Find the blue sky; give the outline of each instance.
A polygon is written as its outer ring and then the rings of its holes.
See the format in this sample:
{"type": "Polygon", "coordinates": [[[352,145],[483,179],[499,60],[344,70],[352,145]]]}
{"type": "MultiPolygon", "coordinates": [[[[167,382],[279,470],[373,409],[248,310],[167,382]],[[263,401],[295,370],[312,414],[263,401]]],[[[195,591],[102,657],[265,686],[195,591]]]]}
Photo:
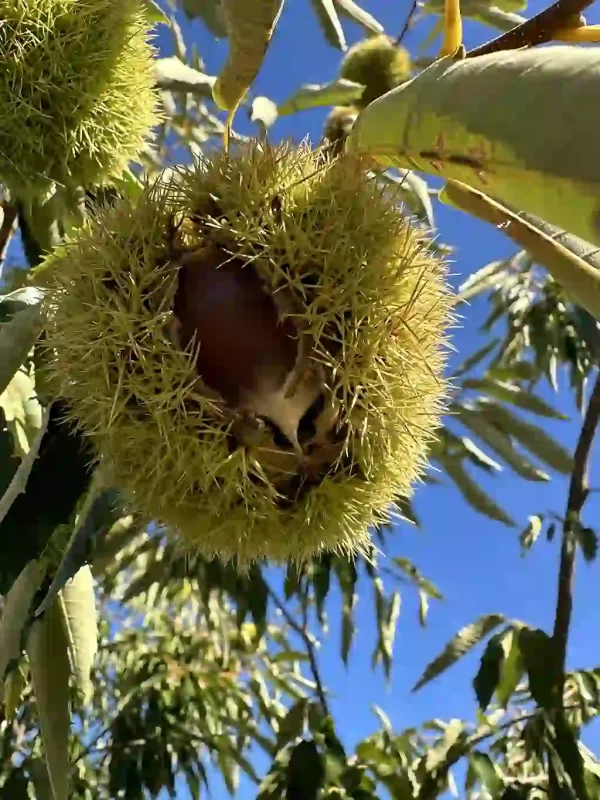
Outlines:
{"type": "MultiPolygon", "coordinates": [[[[344,668],[339,657],[339,603],[335,596],[329,606],[331,631],[320,652],[320,663],[340,732],[349,747],[379,727],[371,704],[380,705],[398,730],[433,717],[474,719],[475,705],[471,684],[479,655],[467,658],[439,680],[412,696],[410,689],[425,665],[458,629],[485,612],[499,612],[551,630],[556,588],[558,545],[540,541],[526,559],[521,559],[517,533],[470,510],[450,486],[424,488],[417,493],[416,507],[423,521],[423,532],[401,524],[390,538],[390,555],[408,556],[445,593],[445,602],[433,602],[425,631],[417,623],[417,596],[408,588],[403,592],[392,679],[387,687],[379,670],[371,671],[370,660],[375,637],[369,583],[359,586],[361,597],[357,611],[357,632],[348,670],[344,668]]],[[[265,63],[253,91],[280,102],[303,83],[323,83],[336,75],[340,54],[324,42],[308,0],[288,0],[265,63]]],[[[452,268],[456,285],[476,269],[515,250],[501,233],[458,212],[437,206],[435,210],[440,239],[457,247],[452,268]]],[[[573,625],[568,662],[569,667],[594,666],[600,662],[597,632],[600,626],[600,609],[596,606],[598,566],[578,565],[573,625]]],[[[527,515],[550,509],[562,513],[566,502],[567,481],[556,476],[549,485],[527,483],[505,471],[488,483],[512,516],[525,527],[527,515]]],[[[226,43],[212,40],[200,21],[190,23],[178,15],[189,48],[195,42],[209,73],[215,74],[226,54],[226,43]]],[[[298,141],[308,135],[316,142],[320,137],[325,112],[316,110],[278,120],[271,132],[272,139],[291,136],[298,141]]],[[[478,301],[466,311],[462,326],[452,337],[460,360],[476,348],[485,305],[478,301]]],[[[376,16],[393,36],[401,30],[409,6],[408,0],[360,0],[362,6],[376,16]]],[[[552,423],[551,431],[570,448],[574,447],[579,427],[578,413],[566,395],[551,401],[572,418],[572,422],[552,423]]],[[[496,32],[467,20],[465,27],[466,42],[469,47],[493,37],[496,32]]],[[[431,24],[423,21],[404,41],[411,48],[420,42],[431,24]]],[[[585,519],[593,528],[600,506],[594,494],[585,511],[585,519]]],[[[158,38],[162,56],[172,54],[171,36],[163,29],[158,38]]],[[[360,28],[344,23],[349,43],[362,38],[360,28]]],[[[236,126],[245,133],[254,132],[241,110],[236,126]]],[[[254,791],[245,786],[238,795],[242,800],[256,796],[254,791]]],[[[225,788],[216,782],[213,797],[225,797],[225,788]]],[[[600,458],[590,474],[600,484],[600,458]]],[[[587,13],[588,22],[600,22],[600,11],[587,13]]],[[[543,6],[535,1],[525,13],[529,16],[543,6]]],[[[591,746],[600,745],[597,735],[587,737],[591,746]]],[[[181,800],[189,796],[182,788],[181,800]]]]}

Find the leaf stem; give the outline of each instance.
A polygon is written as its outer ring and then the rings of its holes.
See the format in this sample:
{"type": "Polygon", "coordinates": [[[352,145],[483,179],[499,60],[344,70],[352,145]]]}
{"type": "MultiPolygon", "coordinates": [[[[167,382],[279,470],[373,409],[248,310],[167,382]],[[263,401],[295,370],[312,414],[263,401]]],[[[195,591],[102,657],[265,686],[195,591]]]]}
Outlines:
{"type": "Polygon", "coordinates": [[[573,26],[574,22],[583,11],[595,1],[593,0],[557,0],[538,14],[492,40],[467,52],[466,57],[471,58],[499,51],[524,48],[552,41],[556,34],[565,29],[573,26]]]}
{"type": "Polygon", "coordinates": [[[600,418],[600,371],[596,377],[594,386],[585,415],[574,454],[574,462],[570,483],[566,513],[563,525],[563,535],[561,547],[556,610],[553,637],[555,657],[556,690],[559,698],[563,698],[567,647],[572,613],[573,599],[572,595],[576,554],[576,542],[574,536],[574,531],[579,522],[580,514],[589,494],[588,483],[588,467],[592,444],[600,418]]]}
{"type": "Polygon", "coordinates": [[[267,591],[289,626],[302,639],[305,646],[309,662],[310,670],[314,680],[316,693],[323,712],[327,716],[331,716],[318,666],[315,647],[313,642],[307,630],[308,624],[306,608],[303,608],[303,625],[299,624],[273,589],[268,585],[267,591]]]}

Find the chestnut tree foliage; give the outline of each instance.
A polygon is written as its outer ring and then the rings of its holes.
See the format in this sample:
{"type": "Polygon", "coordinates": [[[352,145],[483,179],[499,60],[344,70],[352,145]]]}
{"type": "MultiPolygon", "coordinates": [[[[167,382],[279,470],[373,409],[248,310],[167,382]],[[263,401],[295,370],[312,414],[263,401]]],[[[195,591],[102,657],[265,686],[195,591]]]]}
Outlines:
{"type": "MultiPolygon", "coordinates": [[[[7,798],[140,798],[176,795],[184,784],[192,797],[204,797],[218,772],[233,797],[241,781],[255,785],[257,800],[385,797],[430,800],[453,790],[469,800],[600,799],[600,764],[579,737],[600,706],[600,669],[566,671],[574,558],[596,559],[598,534],[580,518],[589,491],[585,477],[600,406],[597,376],[600,336],[595,318],[547,272],[535,247],[515,246],[514,254],[465,276],[456,303],[469,326],[468,300],[481,295],[489,307],[479,348],[453,370],[450,411],[429,454],[433,469],[417,493],[434,497],[440,482],[453,485],[459,501],[512,530],[526,552],[542,538],[561,540],[559,596],[554,630],[543,630],[495,612],[469,621],[425,669],[415,689],[421,691],[475,647],[482,655],[472,686],[481,712],[473,719],[433,720],[416,729],[395,730],[380,709],[371,735],[349,749],[336,725],[319,667],[319,646],[331,625],[341,630],[340,670],[352,659],[358,578],[372,583],[373,671],[391,675],[402,592],[418,592],[421,624],[425,627],[429,601],[443,595],[406,557],[386,557],[386,549],[405,524],[421,524],[411,502],[400,501],[406,521],[373,532],[374,552],[355,560],[331,553],[282,571],[259,563],[243,575],[217,561],[182,553],[158,527],[147,527],[114,491],[94,485],[87,442],[61,426],[61,402],[46,403],[52,389],[34,380],[40,324],[40,296],[27,277],[47,251],[78,222],[87,199],[109,202],[121,191],[136,191],[142,172],[152,178],[166,165],[190,160],[205,148],[220,147],[227,122],[212,98],[218,65],[204,62],[193,43],[194,31],[204,25],[215,38],[227,38],[228,28],[221,0],[182,0],[159,6],[148,0],[148,12],[173,38],[155,57],[154,70],[162,107],[157,140],[114,186],[59,200],[38,194],[25,201],[3,193],[2,258],[13,238],[18,269],[5,270],[0,309],[0,493],[0,594],[0,670],[4,676],[0,725],[0,795],[7,798]],[[559,475],[570,476],[569,497],[556,497],[556,508],[541,515],[534,502],[527,525],[511,516],[478,480],[505,469],[536,486],[559,475]],[[573,394],[585,420],[578,440],[567,450],[545,431],[546,421],[564,417],[541,396],[544,385],[573,394]],[[42,549],[53,556],[54,573],[39,587],[30,565],[42,549]],[[63,617],[40,633],[39,620],[53,612],[59,591],[63,617]],[[332,614],[332,595],[342,597],[340,619],[332,614]]],[[[440,32],[445,8],[436,0],[414,5],[404,30],[388,31],[353,0],[297,0],[304,14],[316,14],[326,43],[340,52],[340,76],[327,84],[301,86],[282,104],[249,92],[238,112],[255,123],[257,137],[267,137],[278,116],[295,114],[301,130],[303,110],[322,106],[328,114],[323,134],[328,147],[341,148],[355,118],[366,105],[434,61],[403,49],[404,32],[432,14],[440,32]],[[342,62],[349,38],[378,37],[378,59],[342,62]]],[[[434,229],[439,192],[427,174],[388,164],[377,178],[399,192],[414,224],[434,229]]],[[[464,0],[462,14],[486,24],[492,37],[526,22],[525,1],[464,0]]],[[[600,267],[600,256],[582,240],[534,217],[535,227],[592,267],[600,267]]],[[[453,243],[436,240],[435,248],[449,253],[453,243]]]]}

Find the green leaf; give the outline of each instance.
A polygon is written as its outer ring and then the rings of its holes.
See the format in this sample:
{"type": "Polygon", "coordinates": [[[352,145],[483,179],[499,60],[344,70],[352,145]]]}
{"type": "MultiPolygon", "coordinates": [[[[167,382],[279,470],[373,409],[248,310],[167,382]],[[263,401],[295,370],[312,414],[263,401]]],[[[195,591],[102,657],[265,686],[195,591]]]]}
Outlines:
{"type": "Polygon", "coordinates": [[[242,100],[256,77],[264,59],[283,7],[284,0],[223,0],[229,34],[229,51],[227,59],[213,87],[213,98],[219,107],[230,112],[234,111],[242,100]]]}
{"type": "Polygon", "coordinates": [[[532,515],[528,517],[528,524],[521,534],[519,538],[522,549],[522,554],[524,554],[531,548],[538,538],[542,530],[542,518],[538,515],[532,515]]]}
{"type": "Polygon", "coordinates": [[[438,457],[445,471],[455,484],[467,502],[477,511],[494,520],[501,522],[510,527],[516,527],[515,523],[509,515],[486,493],[476,483],[468,474],[458,459],[438,457]]]}
{"type": "Polygon", "coordinates": [[[75,677],[77,686],[83,695],[84,701],[89,702],[93,691],[90,675],[98,646],[98,635],[94,589],[94,582],[90,568],[86,565],[80,569],[72,579],[62,588],[59,601],[62,605],[66,626],[69,658],[71,666],[71,670],[75,677]]]}
{"type": "Polygon", "coordinates": [[[598,551],[598,538],[594,530],[588,527],[577,526],[575,531],[577,541],[580,547],[585,560],[588,563],[592,563],[596,559],[598,551]]]}
{"type": "Polygon", "coordinates": [[[467,437],[461,437],[460,441],[464,447],[468,458],[473,463],[488,472],[497,472],[502,470],[502,467],[477,446],[472,440],[467,437]]]}
{"type": "Polygon", "coordinates": [[[216,81],[216,77],[205,74],[185,64],[175,56],[170,57],[156,58],[154,62],[155,79],[158,87],[164,91],[187,92],[202,97],[211,97],[213,88],[216,81]]]}
{"type": "Polygon", "coordinates": [[[441,674],[454,664],[463,656],[472,649],[504,621],[504,616],[499,614],[486,614],[478,618],[474,623],[461,629],[447,644],[441,654],[428,664],[421,677],[411,691],[416,691],[441,674]]]}
{"type": "Polygon", "coordinates": [[[470,356],[466,358],[462,364],[457,368],[453,374],[454,378],[460,377],[482,362],[495,349],[499,342],[499,338],[495,338],[488,343],[487,343],[470,356]]]}
{"type": "Polygon", "coordinates": [[[473,685],[479,706],[483,713],[489,705],[500,680],[501,669],[505,656],[505,652],[502,643],[505,634],[503,632],[492,636],[486,647],[482,656],[479,669],[473,681],[473,685]]]}
{"type": "Polygon", "coordinates": [[[520,650],[529,679],[529,690],[536,703],[541,707],[547,709],[553,708],[555,695],[553,683],[554,672],[552,666],[554,659],[554,655],[551,638],[542,630],[536,629],[522,628],[518,633],[520,650]]]}
{"type": "Polygon", "coordinates": [[[482,6],[478,9],[474,9],[472,14],[468,15],[472,18],[484,24],[502,31],[508,31],[526,21],[526,18],[518,14],[508,11],[503,10],[496,6],[482,6]]]}
{"type": "Polygon", "coordinates": [[[486,420],[497,426],[501,431],[517,439],[522,446],[546,464],[561,474],[570,475],[572,468],[572,458],[568,451],[551,437],[540,427],[524,421],[516,416],[505,407],[492,403],[487,403],[480,404],[480,410],[486,420]]]}
{"type": "Polygon", "coordinates": [[[18,666],[8,674],[4,683],[3,695],[4,717],[9,721],[13,720],[20,705],[23,692],[27,685],[27,676],[22,666],[18,666]]]}
{"type": "Polygon", "coordinates": [[[536,467],[523,456],[515,450],[513,442],[507,432],[498,429],[485,418],[485,407],[476,409],[460,407],[455,405],[452,409],[457,411],[460,422],[468,428],[501,457],[516,473],[529,480],[536,481],[549,481],[550,477],[536,467]]]}
{"type": "Polygon", "coordinates": [[[380,34],[384,32],[384,28],[382,24],[352,0],[335,0],[336,5],[342,14],[361,26],[369,33],[380,34]]]}
{"type": "Polygon", "coordinates": [[[23,366],[15,374],[3,393],[0,397],[0,407],[4,413],[7,429],[12,435],[15,455],[23,459],[28,452],[42,425],[42,408],[36,396],[34,378],[23,366]]]}
{"type": "Polygon", "coordinates": [[[505,204],[530,213],[596,244],[600,243],[598,212],[600,196],[600,145],[590,115],[596,107],[596,78],[600,63],[600,55],[595,48],[559,47],[497,52],[466,60],[443,58],[394,91],[383,96],[362,111],[347,140],[347,149],[371,154],[382,166],[412,168],[468,184],[505,204]],[[555,119],[568,119],[574,147],[565,149],[562,127],[552,124],[555,119]]]}
{"type": "Polygon", "coordinates": [[[41,304],[26,306],[11,319],[0,326],[0,393],[5,391],[18,369],[22,365],[35,343],[41,330],[42,324],[41,304]]]}
{"type": "Polygon", "coordinates": [[[525,665],[521,653],[519,635],[519,630],[513,629],[504,637],[502,644],[505,652],[505,657],[502,663],[500,678],[496,690],[496,694],[498,701],[503,708],[507,707],[509,701],[517,687],[525,669],[525,665]]]}
{"type": "Polygon", "coordinates": [[[287,650],[282,650],[274,655],[271,659],[272,663],[283,663],[301,661],[307,661],[307,655],[303,651],[287,650]]]}
{"type": "Polygon", "coordinates": [[[281,749],[302,735],[306,723],[309,704],[307,698],[302,698],[295,703],[289,710],[286,715],[280,723],[277,738],[277,748],[281,749]]]}
{"type": "Polygon", "coordinates": [[[4,678],[7,668],[12,662],[20,658],[22,651],[21,641],[23,629],[29,615],[31,603],[44,578],[47,565],[40,561],[30,561],[25,567],[12,586],[5,598],[0,623],[0,683],[4,678]]]}
{"type": "Polygon", "coordinates": [[[187,16],[192,19],[198,17],[200,17],[206,26],[213,35],[218,38],[226,38],[228,34],[227,27],[227,23],[223,6],[223,0],[180,0],[182,8],[187,16]]]}
{"type": "Polygon", "coordinates": [[[344,34],[333,0],[310,0],[313,9],[317,16],[321,28],[328,43],[337,49],[344,51],[346,50],[346,42],[344,34]]]}
{"type": "Polygon", "coordinates": [[[323,762],[316,745],[313,741],[303,740],[293,748],[287,768],[287,791],[286,796],[287,800],[317,800],[325,775],[325,770],[323,762]]]}
{"type": "Polygon", "coordinates": [[[311,108],[335,105],[345,106],[351,104],[362,96],[365,86],[342,78],[338,78],[326,84],[308,84],[303,86],[279,106],[278,111],[280,116],[288,115],[311,108]]]}
{"type": "Polygon", "coordinates": [[[142,0],[142,3],[149,21],[153,23],[164,23],[168,24],[169,21],[166,15],[155,0],[142,0]]]}
{"type": "Polygon", "coordinates": [[[458,288],[458,300],[464,302],[486,291],[498,288],[505,282],[506,278],[507,264],[505,260],[495,261],[481,268],[467,278],[458,288]]]}
{"type": "Polygon", "coordinates": [[[403,200],[414,215],[418,218],[424,220],[432,230],[435,226],[435,221],[432,202],[429,193],[429,188],[427,182],[421,177],[410,170],[397,170],[398,176],[390,172],[386,173],[386,178],[392,181],[396,184],[401,196],[403,200]]]}
{"type": "Polygon", "coordinates": [[[498,774],[494,765],[490,758],[487,754],[475,751],[469,757],[470,764],[484,787],[495,797],[499,795],[503,788],[503,782],[498,774]]]}
{"type": "Polygon", "coordinates": [[[483,378],[484,379],[468,379],[463,382],[463,388],[473,390],[488,396],[508,403],[541,416],[561,420],[567,419],[567,417],[553,408],[540,398],[526,391],[517,385],[483,378]]]}
{"type": "Polygon", "coordinates": [[[400,557],[392,557],[392,563],[401,570],[404,575],[422,591],[427,595],[438,600],[444,600],[443,595],[437,587],[432,582],[425,578],[415,565],[408,558],[400,557]]]}
{"type": "Polygon", "coordinates": [[[29,633],[27,644],[27,651],[33,687],[39,718],[43,748],[51,784],[55,800],[69,800],[70,784],[69,740],[70,722],[69,689],[69,677],[70,673],[64,615],[60,604],[56,601],[44,616],[34,622],[29,633]]]}

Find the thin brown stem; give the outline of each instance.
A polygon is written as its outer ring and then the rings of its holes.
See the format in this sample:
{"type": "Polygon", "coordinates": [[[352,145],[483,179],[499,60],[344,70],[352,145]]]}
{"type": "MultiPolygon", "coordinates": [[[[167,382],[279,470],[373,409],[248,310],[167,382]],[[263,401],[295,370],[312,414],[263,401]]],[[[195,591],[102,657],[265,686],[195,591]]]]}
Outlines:
{"type": "Polygon", "coordinates": [[[557,32],[573,25],[583,11],[595,1],[593,0],[558,0],[530,19],[490,41],[468,52],[465,57],[471,58],[499,51],[524,48],[552,41],[557,32]]]}
{"type": "Polygon", "coordinates": [[[325,715],[330,716],[329,708],[319,670],[314,643],[308,633],[308,624],[306,609],[303,609],[303,623],[302,625],[297,622],[284,603],[272,588],[268,586],[268,593],[271,598],[292,630],[302,639],[305,646],[309,663],[309,667],[315,684],[315,691],[323,712],[325,715]]]}
{"type": "Polygon", "coordinates": [[[403,28],[398,36],[395,41],[396,46],[400,45],[408,32],[413,23],[416,12],[419,4],[419,0],[412,0],[411,6],[407,15],[403,28]]]}
{"type": "Polygon", "coordinates": [[[567,506],[563,527],[563,535],[561,547],[557,599],[553,637],[555,657],[556,682],[557,696],[563,698],[564,688],[566,658],[573,603],[573,587],[576,553],[576,541],[574,535],[582,509],[589,494],[588,483],[588,467],[592,445],[600,418],[600,372],[599,372],[590,398],[574,454],[573,467],[570,482],[567,506]]]}

